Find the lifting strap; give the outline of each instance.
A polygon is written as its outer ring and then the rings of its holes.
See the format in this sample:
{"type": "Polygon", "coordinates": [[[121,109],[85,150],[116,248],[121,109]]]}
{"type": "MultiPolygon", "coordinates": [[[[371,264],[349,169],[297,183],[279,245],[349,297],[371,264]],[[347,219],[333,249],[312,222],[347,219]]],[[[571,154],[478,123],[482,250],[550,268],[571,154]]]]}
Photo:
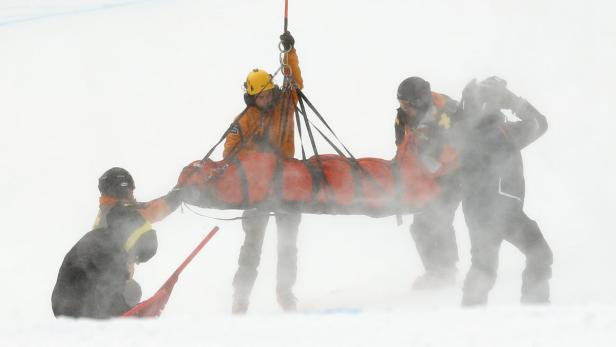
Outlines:
{"type": "MultiPolygon", "coordinates": [[[[341,156],[346,158],[346,155],[315,125],[307,119],[304,106],[303,105],[305,101],[312,111],[325,126],[345,150],[348,156],[347,160],[351,161],[351,165],[368,178],[370,183],[378,190],[382,189],[380,184],[374,180],[373,176],[362,167],[361,166],[356,158],[339,138],[320,113],[301,90],[297,91],[301,108],[301,112],[304,116],[304,121],[306,124],[307,129],[311,123],[313,127],[314,127],[328,144],[341,156]]],[[[314,149],[315,147],[314,140],[312,136],[310,139],[314,149]]],[[[315,156],[319,154],[315,152],[315,156]]]]}
{"type": "Polygon", "coordinates": [[[318,110],[314,106],[306,96],[301,90],[297,91],[299,98],[300,96],[300,100],[303,100],[325,126],[333,135],[335,138],[341,145],[345,150],[350,158],[355,161],[357,161],[355,157],[339,138],[337,135],[325,120],[318,110]]]}

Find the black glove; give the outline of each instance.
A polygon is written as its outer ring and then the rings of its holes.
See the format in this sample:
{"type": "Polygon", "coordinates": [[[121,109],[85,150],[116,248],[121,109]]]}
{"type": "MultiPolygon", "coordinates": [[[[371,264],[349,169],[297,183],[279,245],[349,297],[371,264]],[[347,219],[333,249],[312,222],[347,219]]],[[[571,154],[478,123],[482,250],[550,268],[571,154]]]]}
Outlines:
{"type": "Polygon", "coordinates": [[[178,206],[188,198],[188,194],[190,193],[188,188],[184,187],[176,187],[170,191],[166,196],[165,199],[170,208],[173,209],[177,208],[178,206]]]}
{"type": "Polygon", "coordinates": [[[523,102],[523,100],[510,91],[507,87],[507,82],[503,79],[496,76],[492,76],[480,82],[479,86],[481,90],[481,96],[483,101],[498,109],[511,109],[515,111],[523,102]]]}
{"type": "Polygon", "coordinates": [[[479,113],[481,103],[482,103],[481,97],[479,93],[480,89],[476,79],[473,79],[465,86],[462,92],[461,103],[461,109],[469,115],[475,115],[479,113]]]}
{"type": "Polygon", "coordinates": [[[294,38],[288,30],[281,35],[280,36],[280,40],[282,44],[285,51],[287,51],[293,47],[295,42],[295,40],[294,38]]]}

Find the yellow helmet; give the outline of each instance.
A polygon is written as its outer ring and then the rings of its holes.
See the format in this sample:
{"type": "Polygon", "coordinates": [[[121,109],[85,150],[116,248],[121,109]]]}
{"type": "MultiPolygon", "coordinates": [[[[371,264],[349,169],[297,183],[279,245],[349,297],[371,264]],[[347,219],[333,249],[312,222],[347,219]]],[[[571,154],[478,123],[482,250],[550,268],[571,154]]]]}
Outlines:
{"type": "Polygon", "coordinates": [[[244,86],[247,94],[253,96],[263,91],[269,90],[274,88],[275,86],[272,81],[272,76],[267,72],[263,70],[259,69],[253,69],[248,75],[245,82],[244,86]]]}

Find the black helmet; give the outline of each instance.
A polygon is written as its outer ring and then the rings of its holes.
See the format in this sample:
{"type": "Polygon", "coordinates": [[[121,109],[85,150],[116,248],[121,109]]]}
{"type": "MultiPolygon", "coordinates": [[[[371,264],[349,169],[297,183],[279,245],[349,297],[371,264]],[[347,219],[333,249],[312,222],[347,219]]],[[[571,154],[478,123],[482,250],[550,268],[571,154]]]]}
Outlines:
{"type": "Polygon", "coordinates": [[[432,104],[433,103],[431,90],[429,82],[428,82],[421,78],[416,76],[414,77],[410,77],[402,81],[399,86],[397,92],[397,99],[403,101],[409,102],[412,106],[414,108],[421,112],[427,111],[432,104]]]}
{"type": "Polygon", "coordinates": [[[104,195],[119,198],[126,198],[131,196],[132,192],[135,188],[134,180],[128,171],[119,167],[113,167],[105,172],[99,179],[98,188],[102,195],[104,195]]]}

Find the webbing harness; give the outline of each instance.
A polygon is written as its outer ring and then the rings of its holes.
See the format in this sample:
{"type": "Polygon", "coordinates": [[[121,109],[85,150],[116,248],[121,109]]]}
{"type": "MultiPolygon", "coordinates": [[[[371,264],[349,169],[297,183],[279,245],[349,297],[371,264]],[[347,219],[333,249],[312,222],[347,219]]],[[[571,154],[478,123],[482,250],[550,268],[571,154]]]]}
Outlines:
{"type": "MultiPolygon", "coordinates": [[[[292,92],[296,93],[299,106],[293,104],[295,120],[298,131],[302,156],[302,160],[309,169],[313,178],[313,195],[317,191],[319,186],[323,183],[326,196],[330,198],[333,193],[326,179],[321,158],[318,151],[312,130],[313,127],[338,155],[350,162],[352,175],[354,179],[356,196],[364,196],[363,188],[358,175],[360,173],[369,178],[369,182],[379,190],[379,183],[363,168],[359,164],[356,158],[339,138],[321,114],[303,92],[299,89],[292,75],[292,71],[288,62],[288,54],[292,47],[285,49],[281,41],[279,47],[280,53],[279,58],[280,66],[271,77],[270,82],[280,71],[284,77],[282,92],[281,118],[280,146],[285,139],[288,121],[287,113],[292,102],[292,92]],[[343,148],[347,155],[322,131],[313,123],[309,120],[305,105],[312,111],[343,148]],[[302,120],[307,132],[316,162],[316,171],[307,159],[303,141],[302,120]]],[[[246,174],[236,157],[238,153],[254,136],[253,132],[247,140],[242,136],[240,141],[225,160],[232,162],[238,166],[241,177],[243,196],[243,200],[247,201],[246,174]]],[[[275,178],[277,194],[281,194],[282,186],[282,160],[279,156],[275,178]]],[[[224,133],[219,140],[207,153],[201,161],[202,163],[208,160],[213,152],[225,139],[234,125],[232,124],[224,133]]],[[[288,25],[288,0],[285,0],[284,30],[286,34],[288,25]]],[[[244,219],[244,217],[225,218],[218,218],[202,215],[202,216],[218,220],[233,220],[244,219]]],[[[245,114],[247,107],[234,122],[237,122],[245,114]]],[[[199,214],[189,208],[193,213],[199,214]]],[[[271,216],[276,214],[267,214],[271,216]]]]}

